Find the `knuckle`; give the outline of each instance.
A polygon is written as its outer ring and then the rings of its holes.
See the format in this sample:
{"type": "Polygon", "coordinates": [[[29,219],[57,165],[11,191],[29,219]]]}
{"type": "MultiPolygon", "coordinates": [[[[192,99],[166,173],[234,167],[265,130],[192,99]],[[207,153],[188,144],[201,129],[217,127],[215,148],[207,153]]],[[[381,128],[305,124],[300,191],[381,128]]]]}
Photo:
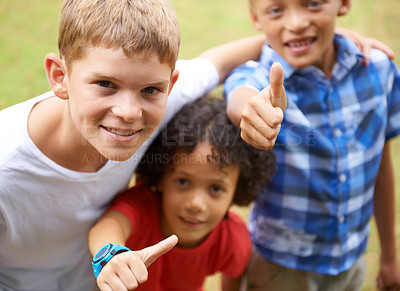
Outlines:
{"type": "Polygon", "coordinates": [[[249,120],[249,119],[251,115],[248,110],[245,109],[241,114],[242,121],[243,120],[249,120]]]}
{"type": "Polygon", "coordinates": [[[249,107],[255,107],[257,103],[257,96],[260,94],[256,94],[258,95],[255,95],[249,99],[248,103],[249,107]]]}
{"type": "Polygon", "coordinates": [[[139,283],[141,284],[147,281],[148,279],[148,274],[146,274],[148,273],[144,274],[139,278],[138,279],[139,283]]]}
{"type": "Polygon", "coordinates": [[[135,280],[131,280],[131,281],[127,283],[127,286],[129,290],[133,290],[137,288],[139,285],[137,281],[135,280]]]}
{"type": "Polygon", "coordinates": [[[272,127],[276,127],[276,126],[280,125],[283,120],[283,114],[279,114],[277,111],[277,114],[272,115],[270,118],[270,123],[272,127]]]}

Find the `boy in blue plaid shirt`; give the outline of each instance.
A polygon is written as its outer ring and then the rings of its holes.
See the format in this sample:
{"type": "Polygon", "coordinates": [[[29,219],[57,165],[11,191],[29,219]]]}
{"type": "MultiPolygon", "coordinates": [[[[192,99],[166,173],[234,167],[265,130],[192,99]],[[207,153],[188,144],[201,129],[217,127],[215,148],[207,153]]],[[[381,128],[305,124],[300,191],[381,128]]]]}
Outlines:
{"type": "Polygon", "coordinates": [[[397,261],[394,225],[394,182],[390,152],[390,140],[400,134],[400,77],[398,68],[385,54],[377,50],[371,52],[368,66],[363,65],[365,58],[352,42],[334,32],[336,17],[347,14],[351,6],[351,0],[250,0],[250,9],[253,26],[266,34],[268,42],[264,46],[260,62],[249,62],[237,68],[225,82],[225,91],[228,102],[228,115],[242,130],[242,138],[257,148],[268,148],[262,142],[263,138],[270,136],[272,125],[264,121],[268,113],[265,99],[255,94],[274,81],[269,79],[269,70],[276,60],[282,65],[287,99],[287,107],[274,148],[277,159],[278,171],[271,184],[265,186],[251,213],[250,228],[255,248],[254,262],[249,267],[248,290],[360,290],[365,276],[365,260],[363,256],[367,248],[371,215],[375,215],[381,247],[380,266],[377,282],[379,290],[400,290],[400,273],[397,261]]]}

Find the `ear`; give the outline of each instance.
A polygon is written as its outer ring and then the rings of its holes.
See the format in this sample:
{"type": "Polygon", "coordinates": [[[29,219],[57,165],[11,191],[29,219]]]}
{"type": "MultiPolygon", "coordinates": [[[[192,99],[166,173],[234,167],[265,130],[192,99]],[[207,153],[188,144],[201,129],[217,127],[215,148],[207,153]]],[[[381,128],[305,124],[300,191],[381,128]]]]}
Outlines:
{"type": "Polygon", "coordinates": [[[52,90],[56,96],[62,99],[68,99],[68,91],[66,86],[65,79],[67,75],[66,67],[64,61],[60,57],[55,54],[51,53],[46,56],[44,64],[47,77],[50,86],[52,90]]]}
{"type": "Polygon", "coordinates": [[[341,3],[339,8],[338,13],[337,15],[339,16],[343,16],[347,14],[350,10],[351,6],[351,0],[341,0],[341,3]]]}
{"type": "Polygon", "coordinates": [[[178,79],[179,75],[179,71],[175,69],[174,69],[172,73],[171,72],[170,84],[168,93],[169,95],[173,87],[178,79]]]}
{"type": "Polygon", "coordinates": [[[258,20],[258,18],[256,14],[252,8],[250,8],[250,19],[253,26],[257,31],[262,31],[262,29],[261,25],[258,20]]]}

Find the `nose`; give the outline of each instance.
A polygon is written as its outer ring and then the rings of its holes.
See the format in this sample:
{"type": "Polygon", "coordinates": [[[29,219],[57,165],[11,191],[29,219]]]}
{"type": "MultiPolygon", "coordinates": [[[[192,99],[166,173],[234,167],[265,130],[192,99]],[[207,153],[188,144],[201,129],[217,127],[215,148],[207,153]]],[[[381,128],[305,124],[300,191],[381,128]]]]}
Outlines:
{"type": "Polygon", "coordinates": [[[142,105],[139,97],[132,93],[121,94],[117,96],[113,107],[112,106],[112,111],[114,115],[122,119],[126,122],[132,122],[142,117],[143,111],[142,105]]]}
{"type": "Polygon", "coordinates": [[[300,33],[304,31],[309,25],[310,21],[305,13],[298,10],[291,10],[287,15],[285,22],[286,29],[287,29],[292,32],[296,33],[300,33]]]}
{"type": "Polygon", "coordinates": [[[202,191],[197,190],[199,191],[191,191],[193,192],[188,195],[188,198],[185,204],[186,209],[192,212],[202,212],[206,210],[207,208],[207,204],[205,200],[206,197],[205,196],[202,192],[202,191]]]}

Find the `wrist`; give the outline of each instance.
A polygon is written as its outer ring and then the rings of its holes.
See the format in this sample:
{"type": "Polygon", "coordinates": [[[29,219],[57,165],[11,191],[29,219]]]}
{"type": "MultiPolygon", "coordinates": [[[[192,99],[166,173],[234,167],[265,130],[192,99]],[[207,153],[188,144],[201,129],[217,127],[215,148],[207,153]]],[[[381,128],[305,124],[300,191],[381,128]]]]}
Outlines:
{"type": "Polygon", "coordinates": [[[124,246],[119,245],[110,243],[101,248],[94,256],[92,261],[92,265],[95,277],[97,278],[99,274],[102,269],[116,254],[127,251],[130,251],[130,249],[124,246]]]}

